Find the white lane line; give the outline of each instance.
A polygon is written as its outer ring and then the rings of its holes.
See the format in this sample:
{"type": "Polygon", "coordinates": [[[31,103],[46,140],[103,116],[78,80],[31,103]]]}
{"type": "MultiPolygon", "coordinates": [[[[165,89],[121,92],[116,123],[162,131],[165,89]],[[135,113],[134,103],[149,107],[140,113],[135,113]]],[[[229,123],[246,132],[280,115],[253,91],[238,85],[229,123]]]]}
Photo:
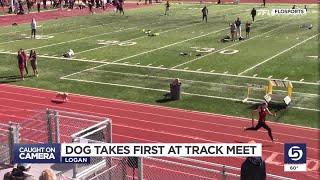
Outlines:
{"type": "MultiPolygon", "coordinates": [[[[247,121],[245,122],[251,121],[251,119],[243,117],[227,115],[197,111],[193,110],[187,110],[176,108],[163,106],[133,102],[126,101],[117,99],[111,99],[100,97],[85,95],[73,93],[72,94],[76,96],[83,97],[95,100],[100,100],[106,102],[121,103],[125,104],[134,105],[141,107],[153,108],[162,109],[168,110],[176,112],[186,112],[194,114],[199,114],[206,115],[212,117],[218,117],[229,118],[229,120],[240,121],[247,121]]],[[[318,128],[314,128],[310,127],[296,125],[270,121],[269,123],[288,128],[294,128],[298,130],[302,130],[300,129],[311,131],[309,132],[314,132],[314,131],[318,132],[319,130],[318,128]]],[[[43,92],[57,93],[57,91],[50,90],[37,88],[33,87],[19,86],[11,84],[1,84],[0,86],[15,87],[13,88],[24,89],[22,90],[27,89],[35,92],[39,92],[39,91],[43,92]]]]}
{"type": "Polygon", "coordinates": [[[261,62],[253,66],[246,69],[238,74],[238,75],[242,75],[247,72],[267,62],[282,54],[283,54],[300,45],[303,44],[311,39],[312,39],[319,35],[319,33],[316,34],[306,39],[305,40],[298,43],[292,46],[291,47],[284,50],[280,52],[269,58],[268,58],[261,62]]]}

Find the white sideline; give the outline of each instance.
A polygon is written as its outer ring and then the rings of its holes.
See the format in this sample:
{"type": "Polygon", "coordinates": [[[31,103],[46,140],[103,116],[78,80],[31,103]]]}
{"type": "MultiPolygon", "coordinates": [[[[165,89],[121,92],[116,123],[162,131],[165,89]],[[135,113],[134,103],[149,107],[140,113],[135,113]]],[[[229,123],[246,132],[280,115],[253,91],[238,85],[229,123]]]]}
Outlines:
{"type": "MultiPolygon", "coordinates": [[[[170,80],[171,80],[175,77],[161,76],[155,76],[143,74],[130,73],[114,71],[103,70],[97,69],[93,69],[93,71],[97,71],[111,73],[123,75],[135,76],[142,77],[148,77],[161,79],[170,80]]],[[[220,83],[212,82],[197,80],[193,80],[180,78],[180,80],[185,81],[202,83],[218,85],[226,86],[231,87],[244,88],[248,88],[248,86],[238,85],[230,84],[220,83]]],[[[315,97],[320,96],[319,94],[307,93],[300,92],[294,91],[294,94],[300,94],[304,96],[311,97],[315,97]]],[[[275,92],[286,92],[288,91],[280,90],[272,90],[275,92]]]]}
{"type": "MultiPolygon", "coordinates": [[[[100,61],[89,60],[73,58],[69,58],[50,56],[38,55],[38,57],[42,57],[50,59],[61,59],[71,61],[88,62],[100,64],[104,65],[105,64],[117,65],[122,66],[137,67],[151,69],[166,70],[170,71],[183,72],[198,74],[214,75],[230,77],[234,77],[252,79],[265,80],[269,80],[273,77],[272,76],[266,77],[268,78],[261,77],[255,76],[257,77],[250,76],[231,74],[217,73],[216,74],[214,70],[209,72],[203,71],[197,71],[185,69],[172,69],[164,67],[149,66],[141,65],[136,65],[124,63],[116,63],[100,61]]],[[[315,85],[320,85],[320,81],[318,82],[298,81],[291,80],[291,82],[298,84],[315,85]]],[[[9,52],[5,52],[0,50],[0,54],[5,54],[16,55],[16,53],[9,52]]],[[[80,72],[83,72],[89,70],[99,68],[97,67],[86,69],[80,72]]],[[[64,76],[62,77],[68,77],[78,73],[77,71],[76,73],[64,76]]],[[[279,79],[273,78],[275,80],[281,80],[283,79],[279,79]]],[[[305,93],[308,94],[310,93],[305,93]]]]}
{"type": "MultiPolygon", "coordinates": [[[[218,73],[213,72],[199,71],[184,69],[175,69],[162,67],[148,66],[142,65],[138,65],[119,63],[109,63],[113,65],[126,66],[137,67],[153,69],[164,70],[180,72],[185,72],[199,74],[216,75],[230,77],[234,77],[251,79],[268,80],[270,80],[271,76],[267,78],[255,76],[257,77],[241,75],[232,74],[218,73]]],[[[320,85],[320,81],[318,82],[310,82],[290,81],[298,84],[316,85],[320,85]]],[[[275,80],[281,80],[283,79],[279,79],[273,78],[275,80]]]]}
{"type": "MultiPolygon", "coordinates": [[[[180,26],[175,28],[163,31],[160,31],[160,33],[164,33],[180,29],[185,28],[191,26],[197,25],[198,24],[202,24],[202,22],[197,22],[199,23],[184,25],[185,26],[180,26]]],[[[91,51],[107,47],[110,45],[105,45],[103,46],[102,46],[86,50],[75,53],[76,54],[80,54],[82,53],[91,51]]],[[[142,38],[144,38],[149,37],[145,35],[143,36],[142,36],[128,40],[127,40],[123,42],[127,42],[135,40],[142,38]]],[[[216,11],[219,12],[225,11],[230,9],[234,9],[234,6],[233,8],[225,9],[224,9],[220,11],[216,11]]],[[[155,23],[151,23],[150,25],[152,24],[156,24],[155,23]]],[[[161,23],[159,22],[155,22],[157,23],[161,23]]],[[[239,14],[241,14],[240,12],[239,14]]]]}
{"type": "Polygon", "coordinates": [[[311,39],[312,39],[319,35],[319,33],[316,34],[306,39],[305,40],[298,43],[280,52],[269,58],[268,58],[261,62],[253,66],[246,69],[238,74],[238,75],[242,75],[247,72],[267,62],[282,54],[283,54],[300,45],[303,44],[311,39]]]}
{"type": "MultiPolygon", "coordinates": [[[[184,28],[198,24],[200,23],[194,23],[196,24],[191,24],[183,26],[178,26],[180,27],[175,28],[160,32],[160,33],[164,33],[180,29],[184,28]]],[[[98,47],[82,51],[75,53],[76,54],[80,54],[82,53],[91,51],[107,47],[110,45],[104,45],[99,47],[98,47]]],[[[140,37],[130,39],[123,42],[128,42],[142,38],[144,38],[149,37],[145,34],[142,36],[138,36],[140,37]]]]}
{"type": "Polygon", "coordinates": [[[111,62],[107,62],[104,64],[99,65],[94,67],[82,70],[68,75],[61,77],[63,78],[71,76],[87,71],[101,67],[105,66],[109,64],[116,63],[131,58],[145,54],[152,52],[169,47],[182,43],[195,39],[199,38],[212,34],[225,30],[227,28],[224,28],[222,29],[208,33],[198,36],[187,39],[173,43],[154,49],[137,54],[127,57],[116,60],[111,62]]]}
{"type": "Polygon", "coordinates": [[[120,29],[115,31],[99,34],[88,36],[87,36],[80,38],[75,39],[67,41],[65,41],[57,43],[50,44],[38,47],[30,48],[32,49],[28,49],[26,50],[36,49],[40,49],[42,48],[54,46],[67,43],[73,42],[85,39],[90,39],[88,38],[96,37],[104,35],[106,35],[110,34],[124,31],[137,28],[140,26],[136,26],[132,27],[123,29],[120,29]]]}
{"type": "MultiPolygon", "coordinates": [[[[112,23],[108,23],[92,26],[79,28],[65,31],[61,32],[57,32],[46,34],[47,35],[53,35],[58,34],[71,32],[76,31],[83,29],[86,29],[93,28],[106,25],[116,23],[114,22],[110,22],[112,23]]],[[[2,44],[5,44],[14,42],[24,40],[26,39],[19,39],[17,40],[8,41],[1,43],[0,42],[0,46],[2,44]]],[[[30,49],[32,49],[31,47],[30,49]]]]}
{"type": "Polygon", "coordinates": [[[247,42],[254,39],[258,37],[260,37],[266,34],[274,31],[278,29],[289,25],[290,24],[283,24],[285,25],[281,25],[271,30],[267,31],[263,33],[250,38],[246,40],[240,41],[236,43],[233,43],[233,44],[220,49],[214,51],[199,57],[183,63],[176,65],[170,68],[175,69],[184,65],[187,64],[197,61],[205,57],[209,56],[222,50],[224,50],[237,45],[247,42]]]}
{"type": "MultiPolygon", "coordinates": [[[[59,78],[62,79],[74,81],[80,82],[91,83],[97,84],[114,86],[130,88],[147,90],[163,92],[168,92],[168,90],[164,89],[149,88],[137,86],[121,84],[113,83],[100,82],[96,81],[87,80],[70,78],[64,77],[59,78]]],[[[242,102],[243,100],[244,99],[232,98],[217,96],[208,95],[198,94],[194,93],[182,92],[182,94],[193,96],[204,97],[209,98],[226,100],[238,102],[242,102]]],[[[301,107],[295,106],[291,106],[291,108],[303,110],[313,111],[320,112],[320,109],[314,109],[301,107]]],[[[254,103],[258,103],[256,102],[251,102],[254,103]]]]}
{"type": "MultiPolygon", "coordinates": [[[[214,113],[197,111],[196,110],[178,109],[180,108],[169,107],[143,103],[126,101],[118,99],[114,99],[99,97],[74,93],[72,93],[73,95],[91,99],[104,101],[107,102],[114,102],[127,104],[144,107],[149,107],[163,109],[172,111],[185,112],[195,114],[199,114],[211,116],[216,117],[221,117],[240,120],[243,121],[251,121],[251,119],[243,117],[228,115],[214,113]]],[[[10,84],[0,84],[0,86],[5,86],[17,88],[22,89],[26,89],[34,91],[41,91],[51,93],[57,93],[57,91],[45,89],[35,88],[33,87],[21,86],[10,84]]],[[[319,131],[319,129],[317,128],[308,127],[304,126],[290,124],[275,122],[270,122],[268,123],[276,124],[281,126],[294,128],[297,129],[302,129],[310,131],[319,131]]]]}

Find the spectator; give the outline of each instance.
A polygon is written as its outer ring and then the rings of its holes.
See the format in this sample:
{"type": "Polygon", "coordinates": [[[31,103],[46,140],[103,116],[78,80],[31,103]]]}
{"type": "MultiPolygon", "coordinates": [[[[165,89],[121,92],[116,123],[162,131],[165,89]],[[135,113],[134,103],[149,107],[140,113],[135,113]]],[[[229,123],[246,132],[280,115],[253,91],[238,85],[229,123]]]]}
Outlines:
{"type": "Polygon", "coordinates": [[[251,23],[250,23],[247,21],[245,25],[246,33],[246,38],[249,38],[250,31],[251,27],[251,23]]]}
{"type": "Polygon", "coordinates": [[[255,8],[253,8],[251,12],[252,20],[254,22],[256,14],[257,13],[255,8]]]}
{"type": "Polygon", "coordinates": [[[236,28],[235,23],[231,23],[230,25],[230,29],[231,37],[232,41],[235,41],[236,37],[236,28]]]}
{"type": "Polygon", "coordinates": [[[263,7],[267,6],[266,5],[266,0],[263,0],[263,7]]]}
{"type": "Polygon", "coordinates": [[[306,11],[307,12],[308,11],[307,6],[306,4],[304,7],[304,8],[306,11]]]}
{"type": "Polygon", "coordinates": [[[170,15],[168,14],[169,12],[170,4],[168,0],[165,5],[165,14],[163,15],[170,15]]]}
{"type": "Polygon", "coordinates": [[[46,9],[47,9],[46,0],[43,0],[43,8],[46,9]]]}
{"type": "Polygon", "coordinates": [[[296,5],[293,5],[292,9],[296,9],[296,5]]]}
{"type": "Polygon", "coordinates": [[[32,5],[32,4],[31,0],[26,0],[27,5],[28,13],[30,13],[32,5]]]}
{"type": "Polygon", "coordinates": [[[49,169],[45,169],[41,174],[39,178],[39,180],[57,180],[57,178],[54,172],[52,171],[54,170],[49,169]]]}
{"type": "Polygon", "coordinates": [[[237,37],[241,37],[241,22],[239,16],[235,22],[236,28],[236,35],[237,37]]]}
{"type": "Polygon", "coordinates": [[[39,14],[40,12],[40,0],[38,0],[37,3],[37,10],[39,14]]]}
{"type": "Polygon", "coordinates": [[[266,178],[266,168],[265,163],[262,159],[261,157],[249,157],[242,163],[241,170],[241,180],[265,180],[266,178]]]}
{"type": "Polygon", "coordinates": [[[34,39],[36,38],[36,34],[37,24],[35,18],[33,18],[31,24],[31,40],[33,35],[34,39]]]}
{"type": "Polygon", "coordinates": [[[4,180],[35,180],[35,179],[28,171],[30,170],[31,166],[30,164],[18,164],[16,168],[12,168],[14,169],[12,171],[5,174],[4,176],[4,180]]]}
{"type": "Polygon", "coordinates": [[[202,20],[203,22],[205,18],[206,22],[207,22],[207,20],[208,10],[206,6],[204,6],[204,9],[203,7],[202,12],[203,16],[202,20]]]}
{"type": "Polygon", "coordinates": [[[39,74],[37,70],[37,56],[35,50],[31,50],[30,53],[29,58],[31,65],[32,68],[34,73],[34,76],[38,77],[39,74]]]}

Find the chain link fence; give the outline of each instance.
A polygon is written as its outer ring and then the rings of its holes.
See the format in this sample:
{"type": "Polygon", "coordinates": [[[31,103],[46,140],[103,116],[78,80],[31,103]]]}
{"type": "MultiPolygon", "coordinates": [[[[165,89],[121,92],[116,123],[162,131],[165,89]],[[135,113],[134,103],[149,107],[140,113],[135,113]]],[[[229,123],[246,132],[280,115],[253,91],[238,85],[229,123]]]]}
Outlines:
{"type": "Polygon", "coordinates": [[[19,136],[20,126],[17,124],[11,123],[11,122],[8,124],[4,124],[0,123],[0,167],[3,166],[8,166],[13,165],[13,153],[12,155],[13,150],[13,146],[15,143],[19,143],[19,136]]]}

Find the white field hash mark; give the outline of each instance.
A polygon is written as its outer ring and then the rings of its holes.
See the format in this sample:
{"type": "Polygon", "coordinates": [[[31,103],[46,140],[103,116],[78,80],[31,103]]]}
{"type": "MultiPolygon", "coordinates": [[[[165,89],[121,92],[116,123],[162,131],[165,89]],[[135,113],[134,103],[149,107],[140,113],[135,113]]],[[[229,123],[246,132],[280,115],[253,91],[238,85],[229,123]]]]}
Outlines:
{"type": "Polygon", "coordinates": [[[311,39],[312,39],[319,35],[319,33],[318,33],[314,35],[294,45],[284,50],[269,58],[268,58],[265,60],[249,68],[248,68],[237,75],[242,75],[247,72],[267,62],[282,54],[283,54],[300,45],[303,44],[311,39]]]}

